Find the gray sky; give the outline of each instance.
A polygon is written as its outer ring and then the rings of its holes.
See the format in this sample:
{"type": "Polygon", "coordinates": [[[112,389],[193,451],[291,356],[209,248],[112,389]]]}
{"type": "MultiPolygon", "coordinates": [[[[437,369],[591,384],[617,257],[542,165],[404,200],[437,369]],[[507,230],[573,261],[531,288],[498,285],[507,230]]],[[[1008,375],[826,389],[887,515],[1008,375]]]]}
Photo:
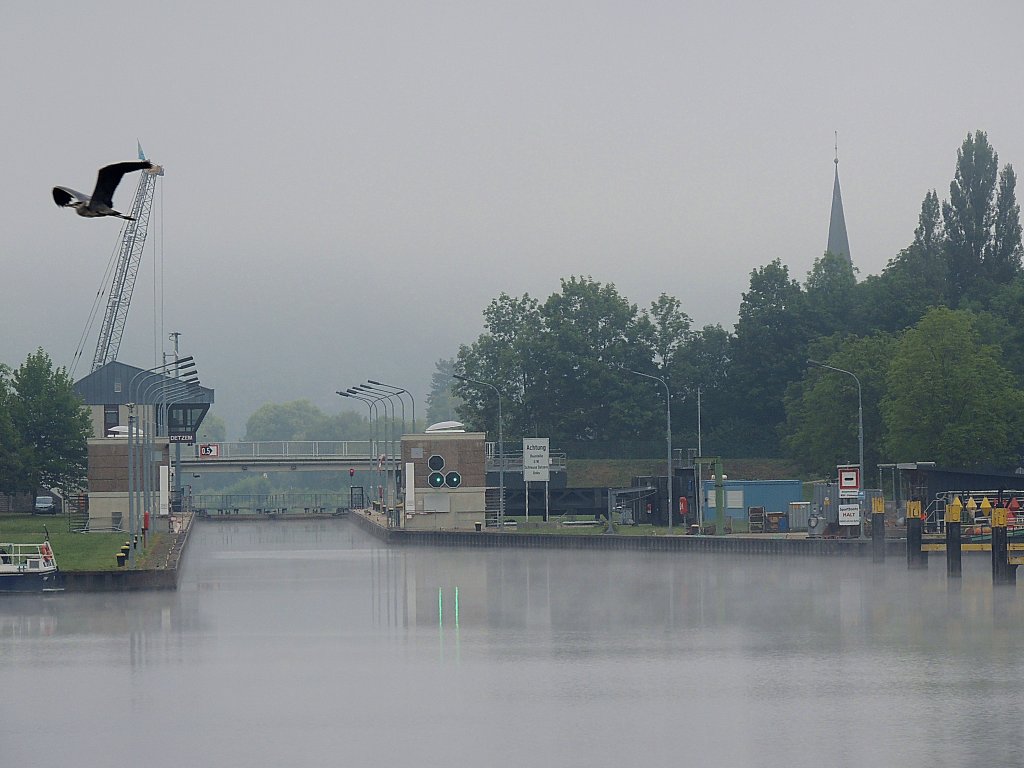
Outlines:
{"type": "MultiPolygon", "coordinates": [[[[877,273],[912,237],[921,200],[931,187],[946,198],[958,147],[969,130],[985,129],[1002,162],[1024,171],[1021,35],[1024,9],[1018,2],[550,2],[473,2],[97,3],[6,2],[0,10],[4,184],[0,191],[0,360],[15,365],[40,345],[60,364],[70,364],[120,231],[118,220],[86,220],[54,207],[49,190],[55,183],[90,192],[100,165],[134,158],[136,140],[168,172],[161,184],[119,360],[148,367],[168,331],[181,331],[182,354],[194,354],[234,438],[251,412],[264,402],[307,398],[332,411],[341,406],[333,390],[374,378],[412,389],[421,409],[434,363],[480,334],[482,308],[501,291],[545,298],[569,275],[592,275],[644,307],[662,291],[678,297],[697,325],[719,322],[730,329],[751,270],[779,257],[801,281],[826,244],[833,175],[833,131],[839,130],[840,174],[853,259],[862,277],[877,273]],[[162,263],[163,327],[155,327],[154,261],[162,263]]],[[[114,203],[128,210],[137,180],[129,176],[114,203]]],[[[75,376],[89,373],[98,320],[75,376]]]]}

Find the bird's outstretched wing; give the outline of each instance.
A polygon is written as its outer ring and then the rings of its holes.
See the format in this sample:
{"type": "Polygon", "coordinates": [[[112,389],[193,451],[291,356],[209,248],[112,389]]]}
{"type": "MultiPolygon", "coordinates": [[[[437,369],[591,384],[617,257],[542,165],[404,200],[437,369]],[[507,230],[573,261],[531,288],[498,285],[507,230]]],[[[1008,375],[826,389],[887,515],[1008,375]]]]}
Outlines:
{"type": "Polygon", "coordinates": [[[55,202],[58,206],[65,207],[71,205],[74,200],[87,204],[89,200],[88,196],[69,188],[57,186],[52,189],[52,194],[55,202]]]}
{"type": "Polygon", "coordinates": [[[91,199],[95,202],[101,203],[109,207],[113,207],[113,194],[125,173],[151,168],[153,163],[146,161],[132,161],[113,164],[104,167],[99,170],[95,189],[91,199]]]}

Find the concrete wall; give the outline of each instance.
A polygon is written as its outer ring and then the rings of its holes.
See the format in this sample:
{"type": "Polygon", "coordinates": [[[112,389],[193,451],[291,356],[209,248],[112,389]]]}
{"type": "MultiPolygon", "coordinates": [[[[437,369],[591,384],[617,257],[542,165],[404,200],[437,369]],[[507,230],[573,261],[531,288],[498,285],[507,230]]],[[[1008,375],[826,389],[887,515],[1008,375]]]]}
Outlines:
{"type": "Polygon", "coordinates": [[[474,523],[484,521],[485,499],[485,488],[459,488],[442,490],[432,489],[417,489],[416,500],[416,510],[406,510],[404,526],[414,530],[474,530],[474,523]],[[444,498],[447,504],[431,504],[435,496],[444,498]]]}

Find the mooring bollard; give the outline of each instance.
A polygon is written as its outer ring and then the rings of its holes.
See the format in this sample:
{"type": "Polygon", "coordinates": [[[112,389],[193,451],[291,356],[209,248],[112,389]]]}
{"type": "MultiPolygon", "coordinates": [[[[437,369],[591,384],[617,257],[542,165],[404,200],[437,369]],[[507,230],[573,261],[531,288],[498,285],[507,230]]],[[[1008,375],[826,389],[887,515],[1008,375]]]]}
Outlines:
{"type": "Polygon", "coordinates": [[[991,548],[993,585],[1015,584],[1016,576],[1016,567],[1010,565],[1009,558],[1007,528],[1008,515],[1007,510],[1000,501],[1000,505],[992,510],[991,529],[991,548]]]}
{"type": "Polygon", "coordinates": [[[911,570],[928,568],[927,554],[922,551],[922,516],[920,500],[911,500],[906,502],[907,548],[907,566],[911,570]]]}
{"type": "Polygon", "coordinates": [[[876,496],[872,498],[872,521],[871,525],[872,543],[872,559],[874,563],[880,563],[885,561],[885,521],[884,498],[881,496],[876,496]]]}
{"type": "Polygon", "coordinates": [[[947,576],[951,578],[962,578],[961,540],[961,514],[963,506],[958,496],[954,496],[953,501],[946,506],[945,519],[947,576]]]}

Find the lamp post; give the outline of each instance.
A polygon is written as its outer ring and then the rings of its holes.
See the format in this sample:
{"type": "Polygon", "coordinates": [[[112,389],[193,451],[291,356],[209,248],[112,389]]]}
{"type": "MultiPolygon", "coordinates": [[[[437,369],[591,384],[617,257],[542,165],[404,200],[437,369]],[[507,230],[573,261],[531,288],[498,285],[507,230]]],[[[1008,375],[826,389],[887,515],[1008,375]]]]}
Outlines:
{"type": "MultiPolygon", "coordinates": [[[[129,535],[135,535],[138,512],[133,506],[133,493],[137,491],[134,475],[135,471],[135,465],[140,457],[132,449],[132,443],[137,422],[134,417],[134,407],[137,399],[133,395],[133,389],[137,380],[141,377],[147,377],[154,374],[163,375],[167,368],[174,366],[179,372],[195,366],[193,355],[182,358],[178,358],[168,363],[166,362],[152,368],[139,371],[130,378],[127,390],[128,394],[129,420],[129,459],[128,463],[129,481],[129,535]]],[[[130,547],[128,561],[129,567],[134,567],[134,547],[130,547]]],[[[144,418],[144,413],[140,410],[140,416],[144,418]]]]}
{"type": "Polygon", "coordinates": [[[396,393],[388,392],[367,384],[363,384],[354,388],[375,397],[381,398],[391,406],[391,420],[389,433],[391,445],[391,463],[394,474],[394,491],[393,502],[396,513],[396,520],[400,519],[397,515],[397,507],[399,500],[399,491],[398,484],[399,472],[400,434],[397,446],[395,436],[395,425],[396,417],[395,406],[392,398],[396,398],[401,406],[402,414],[402,430],[404,434],[405,422],[404,400],[396,393]]]}
{"type": "Polygon", "coordinates": [[[409,397],[411,404],[412,432],[416,432],[416,428],[415,401],[412,394],[406,389],[398,387],[394,385],[380,382],[373,380],[368,380],[369,384],[390,389],[397,394],[405,394],[409,397]]]}
{"type": "Polygon", "coordinates": [[[491,383],[477,380],[458,374],[453,374],[453,378],[469,383],[491,388],[497,396],[498,408],[498,447],[499,469],[499,530],[504,531],[505,496],[504,491],[504,468],[505,460],[503,448],[503,425],[501,395],[499,390],[491,383]]]}
{"type": "MultiPolygon", "coordinates": [[[[353,389],[361,390],[375,396],[379,396],[387,398],[395,397],[398,401],[401,407],[401,413],[402,435],[405,431],[405,418],[404,401],[397,392],[390,392],[368,383],[356,387],[353,389]]],[[[392,404],[392,410],[394,413],[394,408],[392,404]]]]}
{"type": "MultiPolygon", "coordinates": [[[[384,445],[383,462],[378,459],[379,496],[382,512],[386,512],[388,490],[387,486],[388,474],[386,462],[389,449],[390,436],[387,421],[388,417],[387,406],[390,402],[387,398],[377,393],[364,390],[358,386],[345,390],[349,393],[357,396],[361,395],[368,399],[374,406],[374,410],[377,415],[376,421],[380,426],[380,411],[383,410],[384,424],[380,430],[384,445]],[[376,408],[379,403],[385,403],[381,409],[376,408]]],[[[394,410],[392,402],[392,416],[394,410]]],[[[390,522],[390,514],[387,518],[390,522]]]]}
{"type": "Polygon", "coordinates": [[[336,394],[340,396],[358,400],[365,403],[368,407],[368,417],[369,437],[370,447],[368,453],[371,463],[375,455],[376,429],[374,417],[376,407],[376,402],[362,394],[350,389],[345,391],[337,391],[336,394]]]}
{"type": "MultiPolygon", "coordinates": [[[[144,449],[143,472],[143,503],[140,509],[152,513],[156,505],[155,501],[157,478],[153,476],[152,459],[155,446],[155,438],[159,436],[159,431],[162,420],[165,434],[169,434],[168,415],[170,403],[183,402],[182,397],[190,397],[198,391],[199,377],[193,370],[186,378],[170,380],[162,378],[154,382],[140,385],[141,403],[153,406],[157,409],[155,413],[151,412],[151,430],[143,430],[142,441],[144,449]],[[159,389],[159,397],[153,397],[153,389],[159,389]]],[[[180,456],[174,462],[175,491],[180,492],[180,456]]]]}
{"type": "Polygon", "coordinates": [[[667,381],[662,377],[648,374],[624,367],[619,365],[621,370],[646,378],[660,382],[665,387],[666,401],[666,416],[667,470],[667,506],[668,526],[670,533],[673,526],[672,520],[673,506],[672,449],[671,415],[670,404],[670,391],[667,381]]]}
{"type": "MultiPolygon", "coordinates": [[[[864,463],[864,444],[863,421],[862,396],[861,383],[859,379],[853,372],[823,363],[812,359],[807,359],[809,364],[851,376],[855,381],[857,386],[858,400],[858,437],[859,459],[859,473],[861,485],[860,492],[863,493],[864,463]]],[[[861,514],[863,514],[863,510],[860,497],[858,500],[858,505],[861,510],[861,514]]],[[[861,528],[861,536],[863,536],[863,528],[861,528]]]]}
{"type": "MultiPolygon", "coordinates": [[[[199,393],[199,381],[198,376],[195,376],[181,380],[182,386],[173,389],[165,389],[163,406],[165,430],[169,437],[169,405],[174,404],[188,402],[188,399],[199,393]]],[[[180,443],[176,441],[174,460],[174,482],[173,491],[180,508],[183,504],[180,462],[180,443]]]]}

